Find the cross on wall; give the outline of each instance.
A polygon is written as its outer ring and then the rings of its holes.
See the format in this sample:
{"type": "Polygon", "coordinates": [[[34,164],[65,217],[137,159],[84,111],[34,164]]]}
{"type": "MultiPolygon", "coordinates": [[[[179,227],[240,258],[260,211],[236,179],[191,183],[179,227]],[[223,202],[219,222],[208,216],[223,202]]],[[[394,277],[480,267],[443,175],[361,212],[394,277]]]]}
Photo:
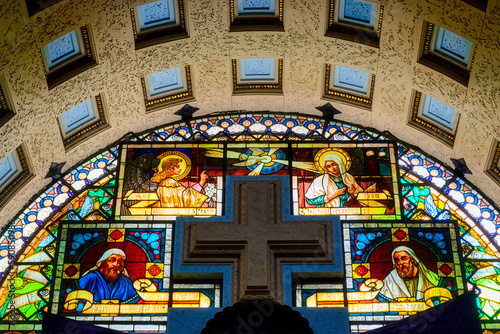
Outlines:
{"type": "Polygon", "coordinates": [[[327,217],[304,218],[296,216],[283,220],[283,206],[282,181],[277,178],[266,180],[247,177],[234,182],[233,193],[226,192],[226,207],[231,204],[233,213],[232,217],[225,217],[225,221],[200,220],[183,223],[183,264],[232,264],[233,281],[231,295],[232,302],[254,299],[261,300],[273,300],[283,303],[283,264],[296,263],[316,263],[320,264],[331,263],[338,255],[334,256],[332,220],[327,217]]]}

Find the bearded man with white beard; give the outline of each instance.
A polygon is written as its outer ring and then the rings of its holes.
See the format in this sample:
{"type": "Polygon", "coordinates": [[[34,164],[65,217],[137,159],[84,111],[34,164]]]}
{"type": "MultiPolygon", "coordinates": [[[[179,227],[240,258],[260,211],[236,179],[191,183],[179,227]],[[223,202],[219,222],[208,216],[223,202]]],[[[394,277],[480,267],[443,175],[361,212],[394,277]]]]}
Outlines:
{"type": "Polygon", "coordinates": [[[413,298],[417,301],[424,300],[424,292],[428,289],[439,285],[440,279],[437,274],[429,270],[417,257],[411,248],[404,246],[399,246],[392,251],[392,260],[394,268],[386,277],[383,281],[383,286],[380,291],[380,294],[387,299],[395,301],[399,298],[413,298]]]}
{"type": "Polygon", "coordinates": [[[120,249],[114,248],[108,250],[103,254],[94,267],[84,273],[78,282],[80,288],[88,291],[93,294],[94,302],[99,302],[103,300],[118,300],[125,302],[136,296],[136,292],[124,266],[124,262],[126,258],[125,253],[120,249]]]}

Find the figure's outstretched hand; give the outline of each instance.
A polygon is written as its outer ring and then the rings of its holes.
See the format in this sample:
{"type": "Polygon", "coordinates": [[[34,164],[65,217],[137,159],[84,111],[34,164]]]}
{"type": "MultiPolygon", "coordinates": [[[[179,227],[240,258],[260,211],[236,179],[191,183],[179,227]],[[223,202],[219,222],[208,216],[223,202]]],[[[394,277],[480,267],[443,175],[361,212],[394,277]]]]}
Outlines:
{"type": "Polygon", "coordinates": [[[333,187],[328,187],[328,192],[325,198],[325,202],[328,202],[344,194],[347,190],[347,188],[345,187],[337,189],[334,190],[333,187]]]}
{"type": "Polygon", "coordinates": [[[199,184],[203,187],[206,183],[209,177],[210,176],[206,173],[206,169],[205,171],[204,169],[200,175],[200,179],[199,184]]]}

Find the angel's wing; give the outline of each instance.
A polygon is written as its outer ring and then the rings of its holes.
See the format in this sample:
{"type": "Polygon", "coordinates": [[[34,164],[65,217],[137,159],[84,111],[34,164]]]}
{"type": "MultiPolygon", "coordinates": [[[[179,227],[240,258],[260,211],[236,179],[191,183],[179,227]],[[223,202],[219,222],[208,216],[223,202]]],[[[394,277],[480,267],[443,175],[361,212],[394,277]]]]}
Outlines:
{"type": "Polygon", "coordinates": [[[439,212],[437,207],[434,202],[432,195],[428,195],[425,200],[424,207],[425,205],[425,209],[430,216],[434,218],[435,217],[437,216],[439,212]]]}
{"type": "Polygon", "coordinates": [[[82,219],[88,216],[88,215],[91,211],[93,208],[93,201],[91,197],[90,196],[86,196],[85,200],[84,198],[84,202],[82,205],[80,212],[78,213],[79,215],[82,219]]]}
{"type": "Polygon", "coordinates": [[[153,159],[153,153],[148,153],[138,157],[128,165],[125,170],[123,189],[124,194],[131,190],[134,190],[134,192],[155,192],[157,189],[157,183],[151,182],[149,176],[149,172],[151,169],[151,162],[153,159]]]}

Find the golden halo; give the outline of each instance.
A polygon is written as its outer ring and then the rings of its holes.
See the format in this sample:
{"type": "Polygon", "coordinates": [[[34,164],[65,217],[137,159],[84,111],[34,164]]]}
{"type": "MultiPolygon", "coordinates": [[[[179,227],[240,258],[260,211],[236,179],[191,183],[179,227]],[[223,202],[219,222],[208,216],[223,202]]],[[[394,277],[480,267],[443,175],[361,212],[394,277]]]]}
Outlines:
{"type": "Polygon", "coordinates": [[[177,181],[182,179],[189,174],[189,173],[191,169],[191,161],[189,157],[185,154],[181,152],[177,151],[166,151],[157,156],[157,159],[160,159],[160,163],[159,163],[157,168],[161,173],[161,166],[164,160],[171,158],[181,159],[180,165],[181,163],[182,170],[179,175],[173,176],[172,177],[173,179],[177,181]]]}
{"type": "Polygon", "coordinates": [[[314,162],[316,169],[322,173],[325,173],[323,166],[326,158],[332,155],[336,155],[340,157],[345,167],[345,172],[347,172],[351,165],[351,160],[349,154],[345,150],[338,148],[323,148],[315,155],[314,162]]]}

